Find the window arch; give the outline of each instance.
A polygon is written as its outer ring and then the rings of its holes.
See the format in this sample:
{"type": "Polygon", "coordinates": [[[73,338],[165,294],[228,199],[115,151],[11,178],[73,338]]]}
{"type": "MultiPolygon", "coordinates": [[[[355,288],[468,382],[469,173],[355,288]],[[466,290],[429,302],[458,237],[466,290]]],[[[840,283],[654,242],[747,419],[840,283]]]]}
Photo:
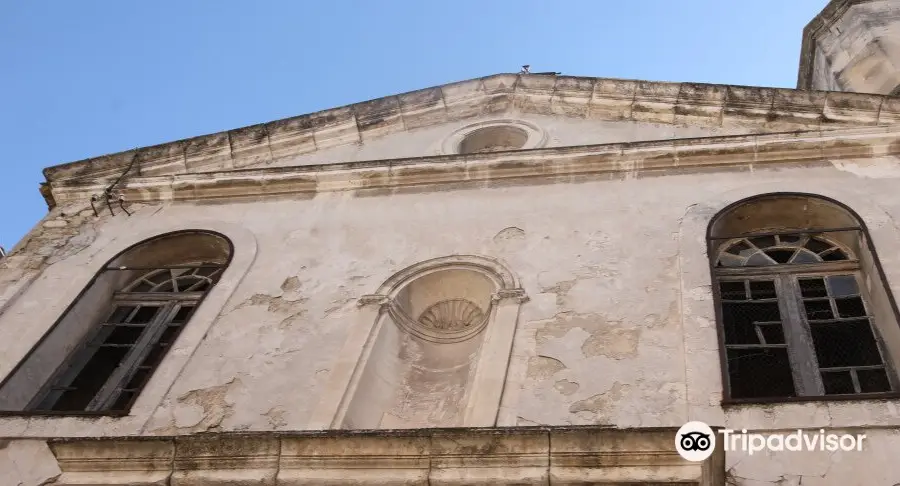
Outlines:
{"type": "Polygon", "coordinates": [[[755,196],[729,205],[713,218],[707,230],[708,251],[713,280],[726,402],[880,397],[900,391],[895,356],[900,356],[900,331],[896,307],[865,226],[859,216],[837,201],[811,194],[781,193],[755,196]]]}
{"type": "Polygon", "coordinates": [[[233,252],[232,243],[221,234],[207,231],[189,230],[164,234],[139,243],[125,250],[107,263],[56,323],[0,387],[0,408],[10,411],[69,414],[87,413],[116,414],[126,413],[206,295],[217,283],[230,262],[233,252]]]}

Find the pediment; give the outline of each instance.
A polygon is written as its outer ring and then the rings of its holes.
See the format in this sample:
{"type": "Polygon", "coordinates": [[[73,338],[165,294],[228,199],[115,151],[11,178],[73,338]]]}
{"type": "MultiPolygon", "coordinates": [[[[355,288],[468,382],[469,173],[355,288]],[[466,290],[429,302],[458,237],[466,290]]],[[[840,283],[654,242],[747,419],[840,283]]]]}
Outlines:
{"type": "Polygon", "coordinates": [[[44,172],[50,186],[46,194],[63,181],[109,182],[125,175],[147,177],[261,168],[423,157],[445,154],[448,137],[465,127],[475,124],[507,120],[536,125],[547,137],[544,147],[561,147],[577,145],[797,131],[893,124],[900,120],[900,99],[876,95],[685,83],[670,83],[562,76],[501,74],[412,92],[282,120],[47,168],[44,172]]]}

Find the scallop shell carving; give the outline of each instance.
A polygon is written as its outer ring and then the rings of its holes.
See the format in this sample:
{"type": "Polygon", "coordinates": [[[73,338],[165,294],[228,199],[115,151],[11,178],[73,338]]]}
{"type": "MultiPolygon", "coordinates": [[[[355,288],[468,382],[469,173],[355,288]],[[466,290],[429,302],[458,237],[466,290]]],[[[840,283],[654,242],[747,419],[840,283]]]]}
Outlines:
{"type": "Polygon", "coordinates": [[[476,326],[482,322],[485,316],[482,310],[470,301],[462,299],[451,299],[434,304],[423,312],[418,319],[419,323],[426,327],[447,332],[461,331],[476,326]]]}

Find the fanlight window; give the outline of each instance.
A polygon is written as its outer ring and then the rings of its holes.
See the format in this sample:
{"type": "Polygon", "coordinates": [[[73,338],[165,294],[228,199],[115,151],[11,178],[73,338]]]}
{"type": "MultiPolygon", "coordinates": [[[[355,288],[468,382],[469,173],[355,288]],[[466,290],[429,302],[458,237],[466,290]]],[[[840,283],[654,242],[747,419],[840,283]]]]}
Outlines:
{"type": "Polygon", "coordinates": [[[104,268],[56,326],[29,355],[15,374],[0,387],[0,404],[6,409],[19,408],[24,411],[55,413],[122,413],[128,411],[209,290],[213,288],[226,268],[231,252],[230,243],[221,236],[203,232],[181,232],[154,239],[136,246],[115,259],[104,268]],[[65,358],[55,368],[46,366],[54,359],[65,358]]]}
{"type": "Polygon", "coordinates": [[[788,398],[881,396],[899,390],[892,354],[883,336],[897,334],[896,314],[874,312],[893,305],[892,297],[872,273],[880,271],[877,265],[862,265],[867,261],[878,261],[866,244],[867,234],[853,214],[839,206],[807,195],[760,196],[727,208],[710,225],[709,240],[717,298],[726,400],[747,401],[788,398]],[[772,230],[779,223],[783,229],[772,230]]]}
{"type": "Polygon", "coordinates": [[[776,234],[734,240],[720,253],[717,267],[761,266],[785,264],[807,264],[834,261],[848,261],[848,255],[839,245],[832,242],[823,237],[800,233],[776,234]]]}

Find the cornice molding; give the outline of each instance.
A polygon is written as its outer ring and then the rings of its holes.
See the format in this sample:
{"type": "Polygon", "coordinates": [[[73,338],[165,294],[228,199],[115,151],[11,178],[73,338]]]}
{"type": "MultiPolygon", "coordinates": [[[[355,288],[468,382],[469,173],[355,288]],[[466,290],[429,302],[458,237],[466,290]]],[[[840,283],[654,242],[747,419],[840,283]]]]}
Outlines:
{"type": "Polygon", "coordinates": [[[822,31],[828,29],[851,7],[855,5],[872,2],[877,0],[831,0],[829,4],[824,7],[822,11],[807,24],[803,31],[798,74],[797,89],[807,90],[811,87],[816,47],[816,37],[822,31]]]}
{"type": "MultiPolygon", "coordinates": [[[[873,127],[867,128],[716,137],[539,149],[483,154],[425,157],[352,163],[237,170],[164,176],[139,176],[128,179],[120,188],[129,202],[192,201],[289,196],[338,191],[375,191],[400,192],[405,188],[427,186],[468,186],[483,187],[515,180],[529,179],[536,183],[570,182],[583,177],[630,178],[671,173],[717,170],[748,170],[755,168],[803,164],[827,164],[829,160],[900,154],[900,127],[873,127]]],[[[58,181],[52,184],[55,199],[61,205],[86,201],[103,188],[103,181],[58,181]]]]}
{"type": "Polygon", "coordinates": [[[227,433],[186,436],[50,440],[49,445],[62,472],[54,485],[97,484],[229,484],[235,486],[269,484],[376,484],[565,484],[615,481],[630,483],[716,485],[725,484],[724,448],[719,447],[708,460],[696,463],[683,460],[675,450],[676,428],[617,429],[592,426],[574,427],[539,427],[428,429],[360,431],[227,433]]]}
{"type": "Polygon", "coordinates": [[[111,180],[131,166],[129,176],[154,176],[243,169],[340,145],[360,143],[392,133],[481,116],[522,113],[552,115],[607,121],[627,121],[715,127],[741,125],[760,132],[770,132],[882,125],[900,123],[900,99],[876,95],[689,83],[675,83],[565,76],[499,74],[491,76],[439,86],[296,117],[55,166],[44,169],[45,178],[51,183],[77,179],[111,180]]]}

